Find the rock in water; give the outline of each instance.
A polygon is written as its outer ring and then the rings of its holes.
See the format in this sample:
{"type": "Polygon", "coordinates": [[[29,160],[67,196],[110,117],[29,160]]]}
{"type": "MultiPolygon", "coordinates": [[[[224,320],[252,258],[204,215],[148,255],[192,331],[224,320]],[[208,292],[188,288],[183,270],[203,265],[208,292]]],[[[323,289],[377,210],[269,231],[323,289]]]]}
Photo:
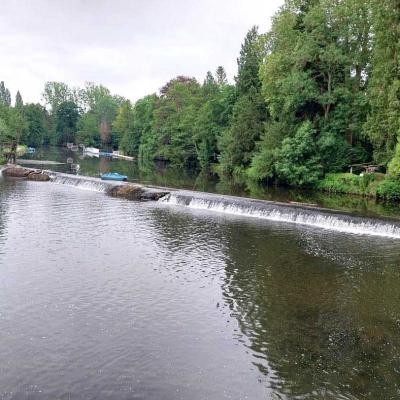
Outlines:
{"type": "Polygon", "coordinates": [[[27,177],[28,180],[34,181],[38,181],[43,182],[50,181],[50,179],[49,175],[46,174],[41,172],[31,172],[27,177]]]}
{"type": "Polygon", "coordinates": [[[131,200],[141,200],[142,195],[144,192],[143,187],[138,185],[119,185],[112,187],[108,192],[108,194],[114,197],[120,197],[125,198],[131,200]]]}
{"type": "Polygon", "coordinates": [[[9,166],[2,170],[2,174],[5,176],[11,177],[22,178],[27,178],[29,174],[35,172],[34,170],[20,167],[16,166],[9,166]]]}
{"type": "Polygon", "coordinates": [[[169,194],[170,194],[170,192],[158,190],[157,191],[153,190],[147,190],[142,194],[141,199],[141,200],[146,201],[156,201],[163,197],[164,197],[169,194]]]}
{"type": "Polygon", "coordinates": [[[129,200],[144,201],[156,201],[162,197],[170,193],[164,191],[152,189],[147,188],[140,185],[130,184],[125,185],[118,185],[111,188],[107,193],[114,197],[121,197],[129,200]]]}

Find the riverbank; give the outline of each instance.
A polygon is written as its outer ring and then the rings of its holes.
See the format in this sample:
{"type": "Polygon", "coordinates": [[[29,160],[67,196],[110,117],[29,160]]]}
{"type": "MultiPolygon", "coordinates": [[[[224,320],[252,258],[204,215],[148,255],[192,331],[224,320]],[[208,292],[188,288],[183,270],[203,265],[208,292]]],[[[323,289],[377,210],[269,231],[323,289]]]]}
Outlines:
{"type": "MultiPolygon", "coordinates": [[[[16,151],[16,157],[20,157],[24,156],[27,152],[28,148],[28,146],[24,145],[18,145],[16,151]]],[[[4,155],[5,152],[6,154],[8,150],[9,152],[9,148],[5,147],[3,148],[1,148],[0,155],[0,166],[5,164],[6,163],[6,159],[4,155]]]]}
{"type": "Polygon", "coordinates": [[[334,174],[327,174],[324,179],[318,182],[316,186],[316,189],[324,192],[356,195],[360,196],[373,198],[396,203],[400,203],[400,179],[397,177],[388,176],[378,173],[370,173],[362,175],[357,175],[349,173],[338,173],[334,174]]]}

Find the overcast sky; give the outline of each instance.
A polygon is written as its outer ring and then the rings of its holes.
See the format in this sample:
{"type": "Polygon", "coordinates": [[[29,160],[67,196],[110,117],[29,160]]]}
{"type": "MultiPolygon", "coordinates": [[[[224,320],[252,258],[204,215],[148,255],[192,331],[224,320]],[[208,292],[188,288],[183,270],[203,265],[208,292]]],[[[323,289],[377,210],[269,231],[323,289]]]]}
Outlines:
{"type": "Polygon", "coordinates": [[[4,80],[13,96],[19,88],[25,102],[40,102],[44,83],[51,80],[62,81],[72,86],[83,86],[86,80],[104,84],[115,94],[119,94],[133,100],[158,90],[167,81],[177,75],[193,76],[202,81],[208,69],[214,71],[219,64],[224,66],[231,81],[236,73],[236,60],[245,34],[252,25],[259,25],[261,32],[269,28],[271,16],[279,9],[284,0],[0,0],[0,81],[4,80]]]}

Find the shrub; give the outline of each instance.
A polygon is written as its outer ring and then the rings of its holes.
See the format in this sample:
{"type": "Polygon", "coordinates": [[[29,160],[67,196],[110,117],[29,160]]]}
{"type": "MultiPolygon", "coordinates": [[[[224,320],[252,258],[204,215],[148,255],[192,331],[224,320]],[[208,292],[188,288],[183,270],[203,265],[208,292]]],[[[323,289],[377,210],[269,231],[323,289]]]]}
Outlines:
{"type": "Polygon", "coordinates": [[[382,181],[377,188],[377,197],[384,200],[389,201],[396,202],[400,201],[400,178],[398,177],[389,177],[382,181]]]}
{"type": "Polygon", "coordinates": [[[315,136],[315,129],[313,129],[311,122],[306,121],[299,127],[294,136],[283,140],[278,159],[275,165],[277,175],[279,180],[291,186],[311,186],[315,184],[322,175],[322,167],[318,156],[314,138],[315,136]]]}
{"type": "Polygon", "coordinates": [[[333,173],[325,175],[325,178],[317,183],[317,189],[332,193],[343,193],[363,195],[370,195],[375,196],[377,187],[379,183],[385,177],[381,174],[365,174],[361,176],[349,173],[333,173]]]}
{"type": "Polygon", "coordinates": [[[393,158],[390,162],[388,166],[388,168],[390,175],[399,176],[400,176],[400,143],[398,143],[396,147],[396,149],[395,154],[393,158]]]}

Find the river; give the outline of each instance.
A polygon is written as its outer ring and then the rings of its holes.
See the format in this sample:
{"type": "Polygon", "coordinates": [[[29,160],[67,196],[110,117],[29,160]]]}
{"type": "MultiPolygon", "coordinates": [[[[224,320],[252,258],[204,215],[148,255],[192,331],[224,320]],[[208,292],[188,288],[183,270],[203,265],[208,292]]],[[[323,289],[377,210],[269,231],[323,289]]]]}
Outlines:
{"type": "Polygon", "coordinates": [[[363,399],[380,400],[399,399],[400,392],[400,240],[386,236],[348,233],[316,227],[187,207],[169,202],[133,202],[109,197],[97,191],[84,190],[66,185],[0,179],[0,399],[192,399],[275,399],[363,399]]]}

